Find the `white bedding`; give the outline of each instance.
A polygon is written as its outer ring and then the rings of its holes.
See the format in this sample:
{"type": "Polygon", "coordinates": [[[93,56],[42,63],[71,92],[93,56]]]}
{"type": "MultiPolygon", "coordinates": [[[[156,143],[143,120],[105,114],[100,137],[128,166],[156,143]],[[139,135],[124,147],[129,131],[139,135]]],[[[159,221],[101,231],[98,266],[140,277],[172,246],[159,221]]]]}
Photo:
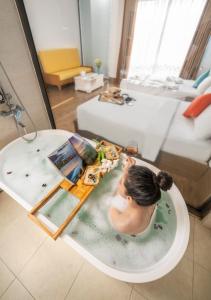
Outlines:
{"type": "Polygon", "coordinates": [[[166,152],[185,157],[201,162],[205,163],[211,155],[211,141],[204,141],[196,140],[193,135],[193,121],[185,118],[182,115],[183,110],[189,105],[187,103],[176,99],[149,95],[127,90],[129,94],[137,99],[134,106],[125,105],[121,106],[108,103],[99,102],[96,97],[89,101],[79,106],[77,112],[79,130],[85,130],[104,137],[125,147],[129,145],[132,141],[136,141],[140,152],[145,158],[153,160],[152,158],[158,154],[160,149],[166,152]],[[160,131],[162,118],[167,126],[160,131]],[[177,103],[175,104],[168,104],[165,107],[163,103],[177,103]],[[170,108],[169,113],[165,110],[168,106],[170,108]],[[164,106],[163,114],[159,114],[164,106]],[[165,114],[169,117],[165,119],[165,114]],[[175,115],[174,112],[174,105],[175,106],[175,115]],[[178,109],[176,109],[178,103],[178,109]]]}
{"type": "MultiPolygon", "coordinates": [[[[156,97],[155,104],[154,102],[153,112],[151,112],[151,118],[146,120],[146,129],[144,132],[141,153],[143,158],[151,161],[155,161],[158,155],[167,135],[168,131],[171,126],[172,121],[177,110],[179,103],[176,99],[172,99],[156,97]]],[[[134,95],[134,97],[138,99],[138,96],[134,95]]],[[[149,99],[146,100],[149,101],[149,99]]]]}
{"type": "Polygon", "coordinates": [[[184,100],[188,97],[193,98],[197,97],[199,95],[199,91],[196,89],[192,87],[192,86],[194,82],[193,80],[183,80],[183,84],[174,84],[174,85],[166,81],[160,83],[160,85],[158,84],[153,84],[153,81],[145,82],[141,82],[138,80],[123,79],[121,82],[120,86],[122,89],[126,89],[133,90],[143,93],[160,96],[176,98],[177,99],[184,100]],[[175,85],[175,90],[174,88],[175,85]]]}
{"type": "Polygon", "coordinates": [[[189,103],[181,101],[169,131],[165,142],[162,148],[163,151],[191,159],[197,161],[204,163],[211,157],[211,140],[205,140],[195,139],[193,129],[194,124],[192,120],[185,118],[182,114],[185,110],[189,104],[189,103]]]}

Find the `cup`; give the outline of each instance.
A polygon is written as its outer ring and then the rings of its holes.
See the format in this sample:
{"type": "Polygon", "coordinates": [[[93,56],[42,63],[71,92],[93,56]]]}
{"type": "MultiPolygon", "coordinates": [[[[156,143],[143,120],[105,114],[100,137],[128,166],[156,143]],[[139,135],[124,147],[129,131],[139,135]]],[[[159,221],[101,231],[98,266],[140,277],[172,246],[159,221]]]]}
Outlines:
{"type": "Polygon", "coordinates": [[[132,140],[130,142],[129,140],[128,146],[126,148],[127,153],[132,155],[137,154],[138,154],[138,145],[136,141],[132,140]]]}

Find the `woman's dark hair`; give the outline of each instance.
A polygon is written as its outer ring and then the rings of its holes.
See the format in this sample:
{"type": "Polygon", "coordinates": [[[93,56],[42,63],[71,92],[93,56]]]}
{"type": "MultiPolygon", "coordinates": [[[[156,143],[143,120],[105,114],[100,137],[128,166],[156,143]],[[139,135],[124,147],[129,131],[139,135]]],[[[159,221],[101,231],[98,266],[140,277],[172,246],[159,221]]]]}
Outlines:
{"type": "Polygon", "coordinates": [[[161,195],[161,190],[166,191],[170,189],[173,183],[173,179],[167,172],[161,171],[156,175],[153,171],[146,167],[136,165],[132,165],[129,169],[124,183],[126,190],[127,195],[132,197],[132,199],[136,201],[136,203],[143,206],[147,206],[151,205],[155,203],[160,199],[161,195]]]}

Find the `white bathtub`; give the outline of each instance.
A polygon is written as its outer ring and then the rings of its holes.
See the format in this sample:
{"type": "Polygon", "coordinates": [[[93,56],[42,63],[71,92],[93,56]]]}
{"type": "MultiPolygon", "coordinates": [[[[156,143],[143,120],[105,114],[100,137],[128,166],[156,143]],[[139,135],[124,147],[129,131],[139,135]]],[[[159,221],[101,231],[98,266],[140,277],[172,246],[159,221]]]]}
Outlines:
{"type": "MultiPolygon", "coordinates": [[[[148,237],[133,237],[116,233],[111,227],[107,219],[108,197],[114,190],[122,169],[118,168],[109,175],[105,177],[73,221],[65,230],[61,238],[98,269],[110,276],[123,281],[137,283],[153,281],[163,276],[172,270],[182,258],[188,244],[190,227],[187,209],[182,196],[174,184],[169,193],[164,193],[158,207],[158,211],[153,229],[148,237]]],[[[6,192],[28,211],[62,179],[61,176],[47,158],[49,154],[68,139],[73,133],[61,130],[45,130],[38,132],[38,138],[30,144],[19,138],[6,146],[0,152],[0,188],[6,192]]],[[[40,211],[39,216],[46,225],[52,230],[56,230],[58,226],[65,218],[70,211],[73,202],[77,200],[65,192],[60,192],[50,203],[40,211]]],[[[158,168],[137,159],[137,164],[146,165],[157,173],[158,168]]]]}

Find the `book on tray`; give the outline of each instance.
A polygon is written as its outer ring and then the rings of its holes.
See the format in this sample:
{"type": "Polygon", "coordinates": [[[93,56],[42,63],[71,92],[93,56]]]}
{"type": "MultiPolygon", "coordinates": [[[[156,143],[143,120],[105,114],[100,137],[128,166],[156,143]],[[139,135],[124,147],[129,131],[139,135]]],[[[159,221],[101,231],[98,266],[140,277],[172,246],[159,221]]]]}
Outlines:
{"type": "Polygon", "coordinates": [[[86,166],[94,164],[97,157],[97,152],[95,148],[86,140],[79,135],[75,134],[66,142],[49,155],[48,157],[57,169],[70,181],[75,184],[82,175],[86,166]]]}

